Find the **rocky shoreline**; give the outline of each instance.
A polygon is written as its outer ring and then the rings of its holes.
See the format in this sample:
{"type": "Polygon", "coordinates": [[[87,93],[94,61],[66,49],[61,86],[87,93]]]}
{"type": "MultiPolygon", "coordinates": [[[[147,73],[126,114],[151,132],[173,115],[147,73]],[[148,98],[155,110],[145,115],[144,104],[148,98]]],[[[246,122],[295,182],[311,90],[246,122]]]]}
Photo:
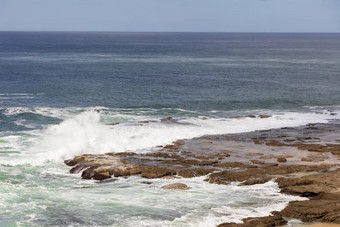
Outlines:
{"type": "MultiPolygon", "coordinates": [[[[134,175],[139,175],[144,178],[172,178],[179,177],[188,178],[200,176],[206,176],[206,181],[216,184],[227,184],[236,181],[243,185],[261,184],[272,180],[278,183],[282,193],[306,197],[310,200],[290,202],[286,208],[279,212],[272,212],[271,216],[256,218],[249,218],[243,219],[244,223],[222,223],[218,226],[281,226],[286,224],[288,219],[298,219],[306,223],[322,222],[327,223],[340,223],[340,169],[338,169],[340,162],[340,121],[334,121],[327,124],[311,124],[301,127],[266,130],[229,135],[205,136],[188,140],[180,140],[170,145],[157,147],[152,152],[141,154],[131,152],[125,153],[110,153],[99,155],[85,154],[64,162],[71,167],[70,173],[81,173],[82,179],[92,179],[102,181],[106,181],[114,177],[126,177],[134,175]]],[[[191,190],[185,185],[181,184],[171,185],[164,185],[164,190],[191,190]]]]}

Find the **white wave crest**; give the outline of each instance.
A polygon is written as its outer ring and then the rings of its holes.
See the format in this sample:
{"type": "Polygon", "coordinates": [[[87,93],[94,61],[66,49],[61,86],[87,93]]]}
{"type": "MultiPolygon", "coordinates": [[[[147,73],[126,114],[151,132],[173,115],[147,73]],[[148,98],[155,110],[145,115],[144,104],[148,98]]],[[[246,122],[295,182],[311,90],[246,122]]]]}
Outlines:
{"type": "Polygon", "coordinates": [[[42,134],[41,140],[28,150],[35,157],[29,161],[39,164],[48,161],[54,161],[58,162],[86,153],[91,153],[96,154],[110,152],[124,152],[128,151],[145,152],[158,145],[164,145],[169,144],[179,139],[188,139],[209,134],[219,134],[236,133],[275,128],[283,127],[304,125],[308,123],[327,123],[330,116],[328,115],[312,113],[287,113],[280,115],[275,115],[267,119],[253,118],[243,118],[239,119],[233,118],[218,119],[214,118],[204,120],[197,118],[187,118],[178,122],[187,124],[169,124],[159,121],[148,123],[125,123],[113,126],[109,126],[100,122],[100,113],[93,111],[88,111],[66,120],[59,124],[48,127],[42,134]]]}

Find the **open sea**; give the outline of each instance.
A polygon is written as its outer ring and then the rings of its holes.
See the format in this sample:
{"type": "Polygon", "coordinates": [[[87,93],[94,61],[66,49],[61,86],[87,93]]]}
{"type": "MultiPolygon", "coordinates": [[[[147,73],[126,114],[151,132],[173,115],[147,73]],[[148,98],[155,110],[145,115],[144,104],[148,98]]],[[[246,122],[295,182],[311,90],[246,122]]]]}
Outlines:
{"type": "Polygon", "coordinates": [[[152,186],[144,184],[141,177],[120,178],[113,182],[101,183],[90,180],[82,180],[79,175],[68,174],[69,167],[63,165],[63,160],[86,153],[127,152],[150,152],[156,146],[169,144],[179,139],[187,139],[210,134],[224,134],[301,125],[309,123],[325,123],[340,116],[340,34],[202,33],[122,33],[100,32],[0,32],[0,226],[214,226],[222,222],[240,222],[242,218],[268,215],[270,211],[283,209],[289,201],[302,198],[280,194],[278,186],[273,182],[253,186],[215,185],[203,181],[204,177],[177,180],[193,188],[185,192],[165,191],[159,188],[171,180],[154,179],[152,186]],[[233,118],[239,116],[270,114],[272,118],[233,118]],[[159,120],[169,116],[179,121],[173,124],[159,120]],[[120,123],[113,126],[107,123],[120,123]]]}

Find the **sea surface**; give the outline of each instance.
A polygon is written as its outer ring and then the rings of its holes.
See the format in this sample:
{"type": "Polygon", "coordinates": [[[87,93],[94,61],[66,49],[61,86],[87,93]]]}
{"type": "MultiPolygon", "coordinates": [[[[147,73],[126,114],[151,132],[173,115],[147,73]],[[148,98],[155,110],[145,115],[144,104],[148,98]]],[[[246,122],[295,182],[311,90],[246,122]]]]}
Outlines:
{"type": "Polygon", "coordinates": [[[224,134],[317,123],[326,123],[333,119],[340,119],[340,34],[202,33],[122,33],[100,32],[0,32],[0,226],[212,226],[225,221],[240,222],[243,217],[268,215],[270,211],[283,209],[289,201],[301,198],[280,194],[276,183],[272,182],[254,186],[214,185],[203,181],[204,177],[175,180],[189,185],[193,189],[183,192],[167,192],[159,187],[174,180],[153,179],[151,185],[145,185],[141,177],[120,178],[103,184],[90,180],[81,180],[80,176],[68,174],[69,167],[63,165],[63,160],[86,153],[127,152],[151,152],[156,146],[169,144],[179,139],[188,139],[209,134],[224,134]],[[234,118],[240,116],[270,114],[272,118],[234,118]],[[166,117],[172,117],[175,121],[160,121],[166,117]],[[112,127],[107,123],[120,123],[112,127]]]}

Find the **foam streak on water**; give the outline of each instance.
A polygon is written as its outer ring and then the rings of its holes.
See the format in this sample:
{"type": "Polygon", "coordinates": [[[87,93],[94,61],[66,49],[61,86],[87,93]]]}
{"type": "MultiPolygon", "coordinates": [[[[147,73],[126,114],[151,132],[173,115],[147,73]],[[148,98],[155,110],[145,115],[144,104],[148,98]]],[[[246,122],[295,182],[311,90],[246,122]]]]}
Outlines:
{"type": "Polygon", "coordinates": [[[262,216],[269,215],[270,211],[283,209],[290,200],[304,200],[298,197],[280,194],[276,183],[270,182],[260,185],[240,187],[235,183],[228,185],[211,184],[204,181],[204,177],[185,179],[166,180],[162,179],[148,180],[149,184],[144,184],[146,180],[138,177],[131,177],[127,179],[120,178],[113,182],[104,184],[95,184],[91,181],[83,181],[64,174],[52,165],[38,173],[27,168],[18,169],[12,176],[21,174],[25,171],[30,171],[30,174],[25,174],[20,183],[15,184],[14,180],[0,182],[0,208],[3,212],[0,216],[3,224],[12,224],[34,226],[38,225],[67,226],[187,226],[213,226],[222,222],[240,222],[242,218],[249,216],[262,216]],[[174,182],[183,182],[192,188],[187,191],[164,191],[161,186],[174,182]]]}

